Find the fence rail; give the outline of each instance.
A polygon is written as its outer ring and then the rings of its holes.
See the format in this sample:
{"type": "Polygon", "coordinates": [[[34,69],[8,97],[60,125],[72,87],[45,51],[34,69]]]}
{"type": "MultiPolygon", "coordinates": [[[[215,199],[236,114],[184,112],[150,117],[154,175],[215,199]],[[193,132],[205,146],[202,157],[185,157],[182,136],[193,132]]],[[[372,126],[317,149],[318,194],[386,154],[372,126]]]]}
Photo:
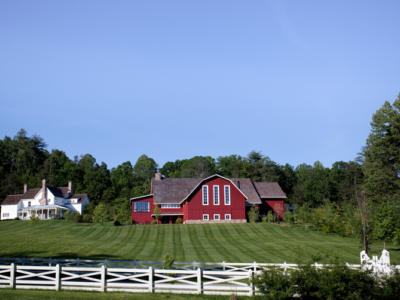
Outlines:
{"type": "MultiPolygon", "coordinates": [[[[54,266],[58,263],[60,266],[77,267],[99,267],[104,266],[110,268],[139,269],[147,269],[152,266],[155,269],[162,268],[164,262],[158,261],[139,261],[135,260],[131,261],[94,260],[68,259],[53,259],[13,258],[0,258],[0,265],[10,265],[13,263],[17,265],[28,266],[54,266]]],[[[255,272],[273,267],[283,268],[285,270],[295,269],[299,266],[296,264],[287,264],[286,262],[282,264],[270,263],[259,263],[255,262],[251,263],[232,263],[224,262],[220,263],[212,262],[174,262],[173,267],[174,270],[196,270],[199,268],[205,271],[224,271],[228,272],[247,271],[251,270],[255,272]]],[[[358,269],[362,266],[358,264],[348,265],[351,269],[358,269]]],[[[316,267],[323,267],[323,264],[315,264],[316,267]]]]}
{"type": "Polygon", "coordinates": [[[10,265],[0,265],[0,287],[10,287],[16,289],[46,289],[59,290],[63,289],[107,291],[151,292],[163,292],[197,294],[210,294],[229,295],[233,293],[239,295],[253,295],[256,291],[254,287],[249,280],[253,275],[253,271],[205,271],[199,268],[196,270],[170,270],[154,269],[152,266],[146,269],[108,268],[103,265],[102,267],[66,267],[58,264],[54,266],[21,266],[13,263],[10,265]]]}

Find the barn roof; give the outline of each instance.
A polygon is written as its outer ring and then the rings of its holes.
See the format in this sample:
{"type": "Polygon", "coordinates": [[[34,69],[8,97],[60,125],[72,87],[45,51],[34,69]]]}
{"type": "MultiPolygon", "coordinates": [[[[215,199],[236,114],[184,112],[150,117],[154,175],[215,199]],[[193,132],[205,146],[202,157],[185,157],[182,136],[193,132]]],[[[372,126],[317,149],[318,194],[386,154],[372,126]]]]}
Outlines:
{"type": "Polygon", "coordinates": [[[261,199],[275,198],[286,198],[286,196],[277,182],[255,182],[253,183],[259,195],[261,199]]]}
{"type": "Polygon", "coordinates": [[[153,188],[153,199],[154,203],[163,204],[170,204],[174,203],[177,204],[182,202],[182,200],[186,198],[197,185],[200,184],[203,179],[201,178],[169,178],[161,180],[152,180],[153,188]]]}
{"type": "Polygon", "coordinates": [[[203,182],[213,177],[217,176],[227,180],[233,183],[246,198],[246,202],[252,204],[261,204],[261,198],[286,198],[278,183],[272,182],[253,183],[249,178],[225,178],[219,175],[215,175],[205,178],[169,178],[158,180],[152,179],[153,194],[133,198],[130,200],[138,200],[147,197],[153,196],[153,203],[162,204],[179,204],[186,200],[195,189],[203,182]]]}

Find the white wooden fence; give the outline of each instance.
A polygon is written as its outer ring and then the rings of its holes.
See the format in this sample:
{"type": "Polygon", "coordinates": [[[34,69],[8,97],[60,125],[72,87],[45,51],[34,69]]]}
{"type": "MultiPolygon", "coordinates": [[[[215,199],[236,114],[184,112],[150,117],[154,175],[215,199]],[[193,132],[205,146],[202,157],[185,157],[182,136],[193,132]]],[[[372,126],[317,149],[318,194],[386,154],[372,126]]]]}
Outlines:
{"type": "Polygon", "coordinates": [[[196,294],[210,294],[229,295],[233,294],[242,295],[253,295],[256,291],[253,285],[249,280],[253,275],[253,271],[206,271],[199,268],[196,270],[170,270],[154,269],[152,266],[146,269],[108,268],[104,266],[95,268],[93,267],[66,267],[58,264],[54,266],[20,266],[13,263],[10,265],[0,265],[0,287],[4,288],[23,289],[46,289],[59,290],[63,289],[107,291],[148,292],[162,292],[196,294]]]}

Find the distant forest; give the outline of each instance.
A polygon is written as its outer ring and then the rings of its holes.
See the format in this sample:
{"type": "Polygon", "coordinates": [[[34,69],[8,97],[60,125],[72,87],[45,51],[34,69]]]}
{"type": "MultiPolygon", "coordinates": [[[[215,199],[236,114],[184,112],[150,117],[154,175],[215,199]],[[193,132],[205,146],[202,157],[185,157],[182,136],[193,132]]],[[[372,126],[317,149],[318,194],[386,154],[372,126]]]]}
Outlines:
{"type": "Polygon", "coordinates": [[[327,199],[333,202],[339,202],[346,201],[354,196],[354,184],[358,184],[363,181],[363,174],[361,164],[354,161],[347,162],[341,161],[334,163],[331,168],[324,167],[318,160],[312,165],[302,164],[296,167],[287,164],[280,165],[258,151],[251,151],[245,158],[239,155],[221,156],[215,159],[209,156],[196,156],[192,158],[167,162],[160,169],[154,159],[142,154],[133,165],[129,160],[110,170],[104,162],[98,163],[91,154],[80,155],[70,159],[62,150],[53,149],[50,153],[45,142],[39,135],[29,136],[26,130],[22,129],[12,138],[7,136],[0,141],[0,202],[9,194],[21,194],[23,190],[23,184],[28,183],[31,188],[41,187],[41,180],[46,179],[49,186],[59,187],[67,186],[70,179],[74,182],[76,193],[87,193],[91,201],[97,204],[101,202],[111,204],[117,198],[129,198],[144,195],[150,192],[151,179],[158,170],[165,178],[203,178],[214,174],[218,174],[228,178],[249,178],[254,182],[278,182],[287,196],[290,203],[296,205],[307,203],[311,206],[319,206],[327,199]]]}

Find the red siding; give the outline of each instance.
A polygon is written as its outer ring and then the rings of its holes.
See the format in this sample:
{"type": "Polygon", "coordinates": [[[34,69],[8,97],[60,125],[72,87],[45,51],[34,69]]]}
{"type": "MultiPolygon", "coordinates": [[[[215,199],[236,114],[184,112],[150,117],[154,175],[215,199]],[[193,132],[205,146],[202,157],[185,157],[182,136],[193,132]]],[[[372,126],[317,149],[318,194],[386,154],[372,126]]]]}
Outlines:
{"type": "Polygon", "coordinates": [[[284,201],[282,200],[268,200],[262,199],[262,203],[260,206],[260,214],[266,214],[271,210],[272,210],[280,215],[279,216],[283,219],[284,209],[284,201]]]}
{"type": "Polygon", "coordinates": [[[209,220],[214,220],[214,214],[220,214],[220,220],[225,220],[225,214],[230,214],[232,220],[237,219],[245,219],[245,196],[229,181],[215,176],[214,178],[202,183],[191,196],[188,201],[184,206],[185,216],[184,221],[189,220],[203,220],[203,214],[209,214],[209,220]],[[225,205],[224,190],[225,185],[230,185],[230,205],[225,205]],[[208,185],[208,205],[203,205],[203,201],[202,186],[208,185]],[[213,186],[215,185],[219,186],[219,205],[214,204],[214,196],[213,186]]]}
{"type": "MultiPolygon", "coordinates": [[[[154,210],[156,206],[153,202],[153,196],[149,196],[142,199],[134,201],[132,201],[132,207],[131,205],[132,213],[132,219],[133,223],[145,224],[149,224],[153,221],[157,219],[151,216],[154,212],[154,210]],[[148,212],[134,212],[134,202],[150,202],[150,211],[148,212]]],[[[162,213],[166,215],[169,213],[181,213],[183,216],[183,208],[181,207],[179,208],[175,208],[161,209],[162,213]]],[[[168,220],[169,220],[169,216],[163,216],[168,220]]],[[[160,219],[158,223],[162,222],[160,221],[160,219]]]]}

